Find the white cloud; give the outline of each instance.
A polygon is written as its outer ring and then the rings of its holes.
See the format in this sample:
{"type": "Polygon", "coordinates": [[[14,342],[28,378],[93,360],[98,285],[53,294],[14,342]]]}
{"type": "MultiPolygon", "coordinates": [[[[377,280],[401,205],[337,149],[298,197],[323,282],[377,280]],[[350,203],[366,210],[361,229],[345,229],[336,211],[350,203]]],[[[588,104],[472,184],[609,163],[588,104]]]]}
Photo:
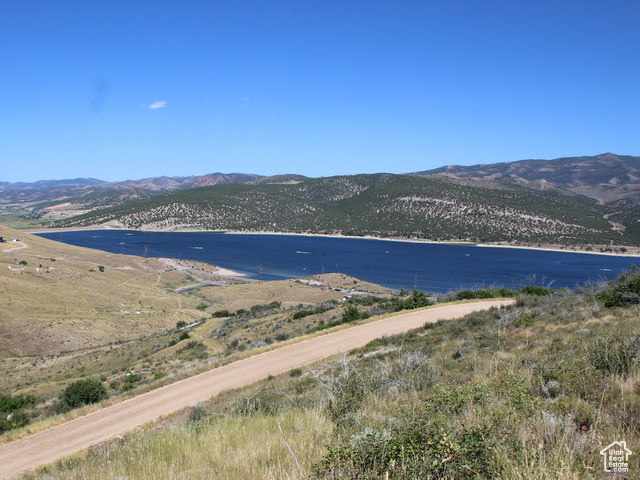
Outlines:
{"type": "Polygon", "coordinates": [[[152,109],[164,108],[167,102],[165,101],[157,101],[155,102],[154,102],[147,108],[152,109]]]}

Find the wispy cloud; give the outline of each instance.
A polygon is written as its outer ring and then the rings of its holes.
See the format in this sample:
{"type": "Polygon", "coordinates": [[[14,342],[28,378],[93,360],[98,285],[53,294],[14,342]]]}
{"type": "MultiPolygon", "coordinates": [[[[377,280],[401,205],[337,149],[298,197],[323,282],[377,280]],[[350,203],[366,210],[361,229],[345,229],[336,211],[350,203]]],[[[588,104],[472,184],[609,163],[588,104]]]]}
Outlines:
{"type": "Polygon", "coordinates": [[[154,102],[150,105],[147,107],[150,109],[157,109],[165,107],[165,106],[167,102],[165,101],[158,101],[154,102]]]}

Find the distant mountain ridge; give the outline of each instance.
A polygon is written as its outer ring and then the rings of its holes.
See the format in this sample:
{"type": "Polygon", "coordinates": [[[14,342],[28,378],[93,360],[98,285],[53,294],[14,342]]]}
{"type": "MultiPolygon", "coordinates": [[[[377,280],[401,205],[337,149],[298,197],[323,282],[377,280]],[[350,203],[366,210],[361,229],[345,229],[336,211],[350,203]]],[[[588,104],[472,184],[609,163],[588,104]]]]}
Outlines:
{"type": "Polygon", "coordinates": [[[0,182],[0,205],[19,204],[36,204],[36,208],[42,211],[61,203],[69,203],[77,210],[90,210],[129,203],[180,190],[226,184],[252,184],[293,183],[307,179],[303,176],[290,174],[270,176],[236,173],[227,174],[219,173],[213,173],[199,176],[175,177],[162,176],[141,179],[109,182],[91,178],[84,178],[57,180],[43,180],[31,183],[21,182],[16,183],[0,182]]]}
{"type": "Polygon", "coordinates": [[[14,183],[6,182],[0,182],[0,192],[12,190],[33,190],[68,187],[76,187],[99,186],[109,182],[107,182],[92,178],[78,178],[74,179],[52,180],[42,180],[34,182],[18,182],[14,183]]]}
{"type": "Polygon", "coordinates": [[[450,165],[430,170],[414,173],[414,175],[427,176],[438,174],[445,174],[457,177],[485,181],[503,180],[539,189],[559,187],[575,193],[591,197],[605,203],[616,201],[629,196],[640,194],[640,157],[619,155],[606,153],[594,156],[568,157],[551,160],[524,160],[506,163],[484,164],[469,166],[450,165]]]}
{"type": "Polygon", "coordinates": [[[60,226],[100,225],[106,223],[134,228],[166,230],[197,229],[335,233],[382,236],[416,236],[437,239],[472,239],[476,241],[541,241],[554,243],[589,242],[640,243],[640,158],[607,153],[602,155],[467,166],[452,165],[405,175],[377,174],[327,177],[312,179],[294,174],[270,176],[236,173],[181,177],[156,177],[118,182],[105,182],[94,179],[55,180],[16,184],[0,183],[0,207],[31,210],[25,218],[36,220],[40,218],[57,219],[60,226]]]}
{"type": "Polygon", "coordinates": [[[0,192],[10,190],[33,190],[68,187],[97,187],[106,189],[132,186],[165,191],[229,183],[246,183],[263,177],[259,175],[231,173],[232,174],[213,173],[199,176],[175,177],[162,176],[158,177],[152,177],[136,180],[112,181],[105,181],[92,178],[83,178],[56,180],[42,180],[34,182],[20,182],[14,183],[0,182],[0,192]]]}

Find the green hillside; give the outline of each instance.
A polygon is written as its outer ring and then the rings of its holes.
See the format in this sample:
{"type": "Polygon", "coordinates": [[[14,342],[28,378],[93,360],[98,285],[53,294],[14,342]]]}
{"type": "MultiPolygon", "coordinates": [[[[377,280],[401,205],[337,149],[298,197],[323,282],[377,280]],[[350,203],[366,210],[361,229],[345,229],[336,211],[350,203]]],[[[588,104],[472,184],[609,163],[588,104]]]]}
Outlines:
{"type": "Polygon", "coordinates": [[[311,179],[293,184],[245,185],[222,185],[185,190],[122,206],[100,210],[57,222],[54,226],[65,227],[89,226],[108,223],[129,228],[157,230],[199,229],[203,230],[260,231],[406,237],[410,236],[438,240],[511,241],[565,243],[638,243],[635,236],[627,236],[615,231],[604,217],[610,211],[591,198],[554,191],[539,191],[509,183],[495,183],[489,188],[405,175],[376,174],[311,179]]]}

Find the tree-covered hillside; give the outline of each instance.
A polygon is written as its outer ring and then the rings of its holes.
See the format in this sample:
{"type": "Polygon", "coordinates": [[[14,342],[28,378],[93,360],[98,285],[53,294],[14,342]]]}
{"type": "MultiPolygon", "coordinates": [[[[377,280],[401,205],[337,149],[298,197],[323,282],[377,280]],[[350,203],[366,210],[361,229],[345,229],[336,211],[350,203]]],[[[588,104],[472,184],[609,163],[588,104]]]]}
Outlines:
{"type": "Polygon", "coordinates": [[[553,191],[539,191],[507,183],[492,184],[492,188],[457,184],[441,180],[404,175],[376,174],[310,179],[293,184],[247,185],[223,185],[185,190],[135,203],[93,212],[58,222],[57,227],[85,226],[109,223],[129,228],[164,230],[199,229],[206,230],[267,231],[386,236],[410,236],[440,240],[465,239],[475,241],[520,241],[566,243],[614,242],[635,243],[634,239],[613,230],[611,224],[603,217],[609,211],[592,199],[553,191]]]}

